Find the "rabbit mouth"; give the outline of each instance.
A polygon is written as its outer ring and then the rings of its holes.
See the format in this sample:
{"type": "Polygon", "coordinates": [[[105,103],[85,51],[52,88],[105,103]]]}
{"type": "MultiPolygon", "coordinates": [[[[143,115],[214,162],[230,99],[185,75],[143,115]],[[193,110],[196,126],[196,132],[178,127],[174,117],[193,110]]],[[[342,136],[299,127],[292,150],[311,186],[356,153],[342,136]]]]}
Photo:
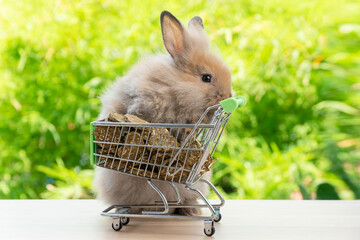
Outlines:
{"type": "Polygon", "coordinates": [[[220,102],[221,101],[227,99],[228,97],[223,94],[217,94],[215,97],[211,97],[208,101],[208,105],[207,107],[213,106],[219,104],[220,102]]]}
{"type": "MultiPolygon", "coordinates": [[[[223,94],[218,94],[214,97],[209,97],[211,98],[207,99],[207,103],[204,109],[202,110],[204,111],[209,107],[219,104],[222,100],[227,99],[227,97],[223,94]]],[[[210,123],[211,120],[214,114],[217,109],[215,108],[210,110],[209,110],[203,121],[203,123],[210,123]]]]}

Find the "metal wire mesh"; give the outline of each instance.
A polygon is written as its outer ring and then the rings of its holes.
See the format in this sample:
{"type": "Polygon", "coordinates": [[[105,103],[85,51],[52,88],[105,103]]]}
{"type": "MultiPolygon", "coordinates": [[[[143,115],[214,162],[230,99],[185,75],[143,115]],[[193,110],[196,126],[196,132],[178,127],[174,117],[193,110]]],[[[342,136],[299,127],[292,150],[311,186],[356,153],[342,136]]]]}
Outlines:
{"type": "Polygon", "coordinates": [[[230,115],[218,108],[209,124],[170,124],[148,123],[125,123],[97,121],[92,123],[95,127],[93,135],[98,136],[92,141],[95,146],[94,156],[96,165],[114,170],[135,176],[181,183],[189,183],[193,182],[201,176],[205,171],[202,169],[206,161],[211,158],[221,135],[230,115]],[[178,158],[174,159],[178,151],[178,158]]]}

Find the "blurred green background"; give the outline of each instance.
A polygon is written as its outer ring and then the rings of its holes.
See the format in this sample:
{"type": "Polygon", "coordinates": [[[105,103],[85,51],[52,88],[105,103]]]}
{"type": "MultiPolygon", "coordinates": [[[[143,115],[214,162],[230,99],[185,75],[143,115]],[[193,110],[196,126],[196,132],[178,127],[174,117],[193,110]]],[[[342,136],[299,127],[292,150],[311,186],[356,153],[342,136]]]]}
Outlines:
{"type": "Polygon", "coordinates": [[[201,16],[212,41],[214,50],[220,52],[233,73],[233,85],[236,92],[248,97],[248,106],[233,114],[215,155],[219,158],[213,169],[213,181],[227,198],[256,199],[360,199],[360,1],[349,1],[328,0],[310,1],[297,0],[291,1],[249,1],[141,1],[68,1],[26,0],[22,1],[0,0],[0,199],[51,198],[94,198],[91,188],[94,167],[89,164],[89,123],[97,118],[100,104],[98,97],[102,90],[112,82],[117,75],[123,75],[141,56],[165,50],[162,43],[159,19],[160,12],[166,8],[186,24],[195,15],[201,16]]]}

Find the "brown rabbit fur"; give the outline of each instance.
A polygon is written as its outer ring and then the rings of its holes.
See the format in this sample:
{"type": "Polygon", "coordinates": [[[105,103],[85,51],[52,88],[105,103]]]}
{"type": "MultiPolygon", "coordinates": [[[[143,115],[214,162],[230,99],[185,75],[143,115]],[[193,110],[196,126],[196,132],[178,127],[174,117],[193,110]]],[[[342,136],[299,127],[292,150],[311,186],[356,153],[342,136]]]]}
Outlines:
{"type": "MultiPolygon", "coordinates": [[[[101,97],[102,109],[98,119],[105,119],[110,112],[127,113],[133,114],[149,122],[166,123],[195,123],[207,107],[217,104],[222,100],[231,96],[231,73],[220,57],[210,51],[209,39],[203,28],[201,17],[193,17],[189,22],[187,30],[170,12],[163,11],[160,18],[162,33],[164,44],[169,54],[160,54],[143,59],[130,70],[126,76],[117,79],[111,87],[107,89],[101,97]]],[[[97,189],[98,197],[110,204],[148,204],[161,199],[157,194],[148,184],[145,179],[126,175],[107,169],[97,168],[94,184],[97,189]]],[[[198,196],[195,192],[186,190],[183,185],[177,185],[182,197],[182,203],[195,203],[198,196]]],[[[169,200],[175,200],[176,196],[174,191],[168,183],[153,181],[169,200]]],[[[188,215],[194,215],[200,213],[195,209],[178,209],[177,213],[188,215]]],[[[194,186],[206,195],[207,189],[204,183],[198,183],[194,186]]],[[[205,122],[209,122],[212,116],[207,116],[205,122]]]]}

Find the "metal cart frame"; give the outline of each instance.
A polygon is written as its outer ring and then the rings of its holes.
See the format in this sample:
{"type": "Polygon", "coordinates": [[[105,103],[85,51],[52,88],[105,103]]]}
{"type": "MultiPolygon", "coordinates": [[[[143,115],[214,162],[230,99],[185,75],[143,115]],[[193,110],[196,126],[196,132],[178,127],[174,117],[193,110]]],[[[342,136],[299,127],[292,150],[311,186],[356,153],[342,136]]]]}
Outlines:
{"type": "Polygon", "coordinates": [[[196,124],[137,123],[113,122],[96,121],[91,123],[90,138],[90,158],[97,166],[111,169],[128,175],[145,178],[154,191],[163,199],[150,204],[132,205],[113,205],[101,212],[101,216],[107,216],[113,219],[112,228],[118,232],[123,226],[127,225],[132,217],[153,218],[204,219],[204,234],[211,237],[215,231],[214,223],[221,220],[220,208],[225,205],[225,200],[213,184],[202,177],[205,171],[201,171],[206,164],[208,156],[212,156],[232,112],[236,109],[245,105],[247,100],[242,96],[223,100],[220,104],[208,107],[202,115],[196,124]],[[209,208],[211,215],[205,216],[181,216],[183,215],[168,214],[170,208],[209,208]],[[180,184],[187,190],[197,193],[203,204],[182,204],[178,188],[174,183],[180,184]],[[219,203],[210,203],[200,190],[196,189],[193,185],[199,181],[208,185],[220,199],[219,203]],[[176,201],[168,201],[165,196],[152,180],[168,182],[178,197],[176,201]],[[105,136],[102,141],[95,140],[94,131],[96,126],[103,127],[105,136]],[[142,209],[155,208],[160,210],[143,211],[139,214],[129,213],[129,209],[142,209]],[[193,155],[199,159],[196,163],[191,165],[191,169],[185,167],[193,155]],[[210,124],[202,124],[205,117],[214,111],[210,124]],[[132,139],[128,139],[132,130],[132,139]],[[149,149],[149,154],[143,149],[149,149]],[[101,149],[98,145],[104,146],[101,149]],[[131,156],[129,152],[134,152],[131,156]],[[153,170],[157,169],[158,173],[153,170]]]}

